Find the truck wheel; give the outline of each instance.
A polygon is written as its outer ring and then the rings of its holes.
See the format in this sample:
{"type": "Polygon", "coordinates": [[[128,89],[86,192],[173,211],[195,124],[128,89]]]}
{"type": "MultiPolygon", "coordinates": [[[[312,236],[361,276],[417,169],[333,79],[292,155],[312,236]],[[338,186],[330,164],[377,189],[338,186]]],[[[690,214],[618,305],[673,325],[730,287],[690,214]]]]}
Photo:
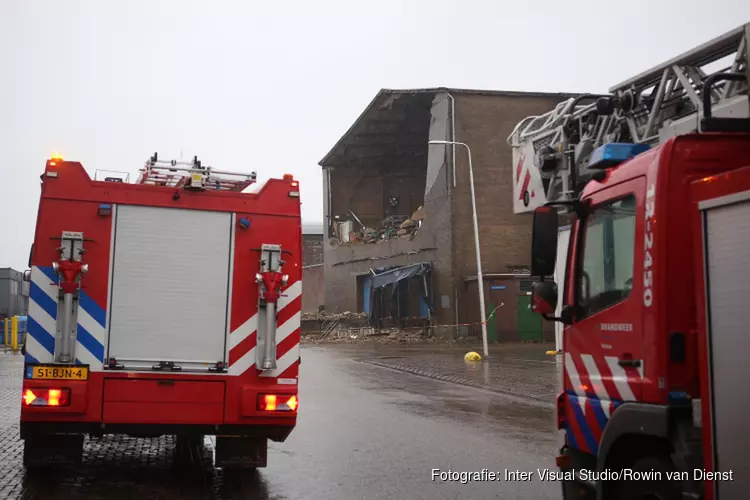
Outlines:
{"type": "Polygon", "coordinates": [[[670,459],[662,456],[654,456],[640,459],[631,467],[633,473],[646,477],[650,476],[654,479],[622,481],[620,488],[619,500],[682,500],[682,489],[680,481],[667,477],[668,473],[673,473],[677,470],[670,459]]]}

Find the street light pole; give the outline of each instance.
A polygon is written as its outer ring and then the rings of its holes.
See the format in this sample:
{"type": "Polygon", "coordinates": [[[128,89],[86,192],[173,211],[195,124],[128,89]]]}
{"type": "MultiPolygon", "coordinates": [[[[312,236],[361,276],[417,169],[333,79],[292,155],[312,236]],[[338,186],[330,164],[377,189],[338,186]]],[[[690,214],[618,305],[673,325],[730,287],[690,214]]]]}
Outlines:
{"type": "MultiPolygon", "coordinates": [[[[431,145],[458,145],[466,148],[468,156],[468,160],[472,205],[472,209],[476,257],[480,307],[483,347],[484,357],[487,358],[489,354],[488,349],[488,341],[486,321],[487,321],[485,307],[483,277],[481,261],[479,237],[477,214],[473,172],[471,151],[468,145],[462,142],[438,140],[434,140],[427,143],[431,145]]],[[[453,167],[455,171],[455,165],[453,167]]]]}

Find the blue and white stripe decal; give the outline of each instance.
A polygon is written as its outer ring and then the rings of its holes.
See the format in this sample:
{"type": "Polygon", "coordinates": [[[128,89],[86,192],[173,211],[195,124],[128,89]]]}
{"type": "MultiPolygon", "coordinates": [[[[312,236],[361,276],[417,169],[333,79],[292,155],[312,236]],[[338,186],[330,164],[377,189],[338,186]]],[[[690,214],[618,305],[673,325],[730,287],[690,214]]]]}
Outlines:
{"type": "MultiPolygon", "coordinates": [[[[54,355],[57,309],[58,279],[50,266],[34,266],[31,270],[30,296],[26,344],[26,363],[53,363],[54,355]]],[[[90,365],[90,371],[102,371],[104,356],[104,346],[106,335],[106,311],[81,289],[79,300],[77,332],[76,363],[90,365]]]]}
{"type": "Polygon", "coordinates": [[[624,402],[617,400],[612,401],[600,399],[596,395],[580,396],[572,389],[568,389],[566,393],[573,416],[573,420],[566,418],[566,437],[573,448],[598,456],[599,444],[607,424],[614,412],[624,402]],[[574,427],[579,430],[584,442],[578,442],[575,436],[574,427]]]}

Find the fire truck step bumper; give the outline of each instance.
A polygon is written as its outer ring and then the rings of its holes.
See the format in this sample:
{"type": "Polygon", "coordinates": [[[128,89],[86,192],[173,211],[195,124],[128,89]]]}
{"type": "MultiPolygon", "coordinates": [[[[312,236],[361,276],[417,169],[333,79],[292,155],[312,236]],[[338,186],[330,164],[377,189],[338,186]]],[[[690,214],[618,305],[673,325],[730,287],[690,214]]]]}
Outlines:
{"type": "Polygon", "coordinates": [[[267,439],[226,436],[217,436],[216,440],[215,457],[215,466],[226,469],[259,468],[264,468],[267,464],[267,439]]]}
{"type": "Polygon", "coordinates": [[[23,462],[25,466],[31,468],[53,466],[78,465],[82,462],[83,450],[83,441],[84,437],[81,435],[70,435],[49,434],[45,435],[36,435],[27,437],[24,441],[24,447],[23,462]]]}
{"type": "Polygon", "coordinates": [[[225,425],[145,424],[138,423],[124,424],[104,424],[100,422],[34,422],[22,421],[20,428],[21,439],[52,434],[87,434],[93,436],[101,436],[107,434],[117,434],[135,437],[157,437],[167,435],[187,435],[244,436],[250,438],[256,438],[269,439],[276,442],[284,442],[295,427],[295,420],[280,420],[276,422],[249,422],[243,425],[225,425]]]}

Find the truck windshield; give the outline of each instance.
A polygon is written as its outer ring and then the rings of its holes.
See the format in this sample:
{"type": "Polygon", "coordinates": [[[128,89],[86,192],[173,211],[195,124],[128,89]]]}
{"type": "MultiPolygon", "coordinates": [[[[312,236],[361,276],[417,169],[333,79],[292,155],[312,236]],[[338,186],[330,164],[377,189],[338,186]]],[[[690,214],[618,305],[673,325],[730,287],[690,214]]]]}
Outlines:
{"type": "Polygon", "coordinates": [[[611,306],[623,300],[629,295],[632,284],[635,242],[635,196],[630,196],[598,206],[586,218],[583,237],[584,244],[578,283],[578,304],[580,308],[579,318],[587,317],[611,306]]]}

